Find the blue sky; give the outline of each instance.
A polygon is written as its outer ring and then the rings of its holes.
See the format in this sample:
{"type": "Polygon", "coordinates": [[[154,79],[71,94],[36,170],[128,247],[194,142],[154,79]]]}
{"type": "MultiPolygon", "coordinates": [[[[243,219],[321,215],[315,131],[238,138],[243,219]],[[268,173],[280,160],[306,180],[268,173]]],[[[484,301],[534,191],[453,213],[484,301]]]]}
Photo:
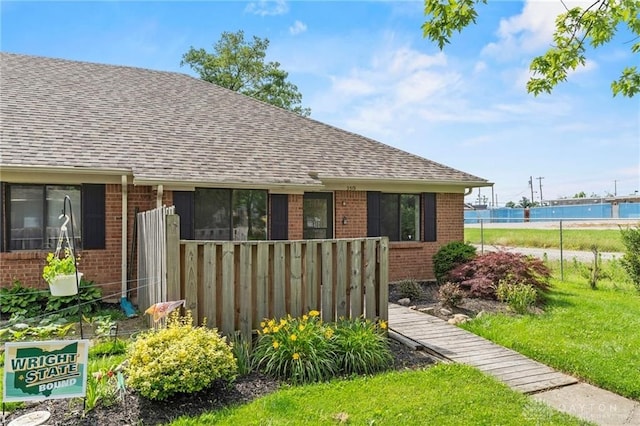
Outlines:
{"type": "MultiPolygon", "coordinates": [[[[542,177],[542,195],[546,199],[572,195],[578,192],[626,195],[640,189],[640,98],[613,97],[609,86],[625,65],[640,63],[629,51],[631,35],[623,29],[610,44],[593,52],[586,66],[575,72],[550,95],[532,96],[525,92],[529,60],[550,44],[554,18],[562,6],[559,0],[514,2],[492,1],[481,7],[478,23],[452,39],[453,44],[441,52],[422,36],[421,25],[425,20],[422,1],[321,1],[191,2],[163,1],[39,2],[1,0],[1,51],[190,73],[190,68],[179,66],[182,55],[191,47],[210,49],[224,31],[244,30],[246,36],[254,35],[271,40],[267,60],[278,61],[303,95],[303,104],[311,108],[312,118],[374,139],[495,182],[494,193],[498,205],[530,195],[529,178],[533,176],[535,200],[540,198],[538,177],[542,177]]],[[[491,191],[485,188],[480,195],[491,198],[491,191]]],[[[478,200],[477,189],[466,201],[478,200]]]]}

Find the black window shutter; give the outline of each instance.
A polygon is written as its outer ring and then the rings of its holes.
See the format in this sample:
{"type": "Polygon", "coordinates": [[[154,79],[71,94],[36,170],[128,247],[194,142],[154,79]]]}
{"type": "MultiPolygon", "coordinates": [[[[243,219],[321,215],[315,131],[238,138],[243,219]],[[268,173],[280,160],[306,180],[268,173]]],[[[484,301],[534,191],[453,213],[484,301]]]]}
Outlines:
{"type": "Polygon", "coordinates": [[[7,214],[6,216],[7,209],[5,205],[5,183],[0,181],[0,252],[5,252],[7,247],[5,239],[5,228],[7,225],[7,214]]]}
{"type": "Polygon", "coordinates": [[[180,239],[194,240],[194,215],[195,207],[194,203],[195,201],[194,192],[190,191],[173,191],[173,202],[176,212],[180,218],[180,239]]]}
{"type": "Polygon", "coordinates": [[[288,194],[271,194],[271,229],[270,240],[288,240],[288,194]]]}
{"type": "Polygon", "coordinates": [[[424,241],[428,241],[430,242],[437,241],[437,230],[436,225],[437,221],[436,214],[436,193],[423,193],[424,205],[424,241]]]}
{"type": "Polygon", "coordinates": [[[105,202],[106,188],[104,184],[83,184],[81,198],[82,208],[82,249],[106,249],[106,207],[105,202]]]}
{"type": "Polygon", "coordinates": [[[367,194],[367,237],[376,237],[380,236],[380,192],[370,191],[367,194]]]}

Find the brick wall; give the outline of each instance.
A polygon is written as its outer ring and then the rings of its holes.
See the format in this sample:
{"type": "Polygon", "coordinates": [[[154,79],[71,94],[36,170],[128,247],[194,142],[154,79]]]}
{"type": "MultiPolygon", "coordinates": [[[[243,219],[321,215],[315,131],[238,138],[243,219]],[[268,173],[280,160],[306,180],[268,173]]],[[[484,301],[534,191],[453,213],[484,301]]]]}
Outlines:
{"type": "Polygon", "coordinates": [[[298,240],[303,238],[303,194],[290,194],[288,197],[288,236],[290,240],[298,240]]]}
{"type": "MultiPolygon", "coordinates": [[[[107,184],[106,188],[105,227],[106,249],[102,250],[79,250],[79,269],[87,280],[93,281],[103,289],[103,296],[111,296],[119,300],[121,288],[121,235],[122,203],[121,184],[107,184]]],[[[45,264],[46,250],[34,250],[32,251],[19,251],[8,253],[0,253],[0,285],[4,287],[10,285],[16,279],[26,286],[45,289],[47,285],[41,276],[42,269],[45,264]]],[[[127,249],[129,262],[133,230],[134,215],[136,206],[142,211],[155,207],[156,193],[149,187],[136,187],[129,184],[128,191],[128,226],[127,249]]],[[[170,203],[173,195],[169,192],[163,195],[163,202],[170,203]]],[[[135,280],[136,260],[134,256],[132,273],[135,280]]]]}
{"type": "Polygon", "coordinates": [[[335,191],[335,238],[355,238],[367,236],[367,193],[363,191],[335,191]],[[343,219],[346,219],[347,225],[343,224],[343,219]]]}

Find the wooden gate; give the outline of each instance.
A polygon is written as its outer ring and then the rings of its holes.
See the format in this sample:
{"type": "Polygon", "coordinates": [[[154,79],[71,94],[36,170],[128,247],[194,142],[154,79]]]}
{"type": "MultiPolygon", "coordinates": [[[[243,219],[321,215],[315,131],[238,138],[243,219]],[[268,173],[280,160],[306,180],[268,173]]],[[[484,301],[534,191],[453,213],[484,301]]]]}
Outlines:
{"type": "Polygon", "coordinates": [[[167,301],[167,273],[166,250],[166,216],[175,214],[175,207],[162,207],[137,214],[137,227],[138,249],[137,255],[138,263],[138,307],[142,312],[155,303],[167,301]]]}

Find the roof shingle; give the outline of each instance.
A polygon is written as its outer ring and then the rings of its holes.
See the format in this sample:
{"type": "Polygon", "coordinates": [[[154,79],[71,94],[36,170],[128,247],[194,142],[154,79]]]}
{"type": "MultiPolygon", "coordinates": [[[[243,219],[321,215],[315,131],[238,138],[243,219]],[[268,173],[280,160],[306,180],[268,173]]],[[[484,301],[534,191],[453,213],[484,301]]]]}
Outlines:
{"type": "Polygon", "coordinates": [[[326,178],[421,181],[485,186],[486,180],[400,150],[367,138],[295,114],[184,74],[5,53],[0,53],[1,64],[0,85],[0,166],[59,166],[131,170],[136,179],[151,181],[180,181],[196,183],[248,183],[259,187],[276,183],[301,184],[319,184],[308,175],[313,171],[326,178]]]}

